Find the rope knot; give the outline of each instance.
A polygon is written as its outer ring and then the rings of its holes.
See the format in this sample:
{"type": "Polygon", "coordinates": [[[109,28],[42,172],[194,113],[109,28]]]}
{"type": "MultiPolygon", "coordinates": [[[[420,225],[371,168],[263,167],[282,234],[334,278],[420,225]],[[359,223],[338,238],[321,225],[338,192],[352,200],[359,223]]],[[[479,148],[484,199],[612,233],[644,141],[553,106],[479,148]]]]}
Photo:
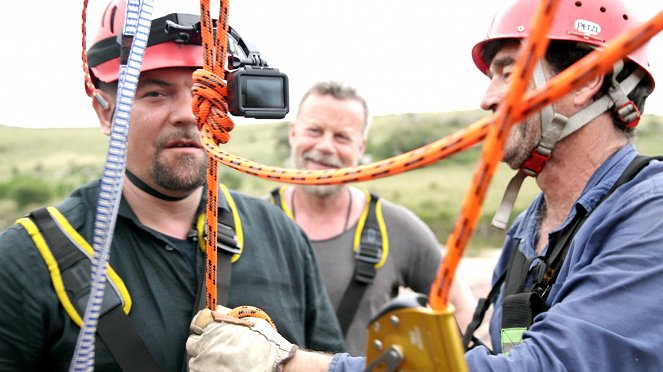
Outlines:
{"type": "Polygon", "coordinates": [[[193,72],[193,78],[194,82],[192,90],[193,96],[192,108],[197,120],[196,122],[198,127],[201,132],[206,128],[211,135],[217,145],[227,143],[230,139],[230,132],[234,127],[234,123],[228,116],[228,105],[226,101],[227,89],[225,82],[217,75],[209,71],[203,69],[199,69],[193,72]]]}

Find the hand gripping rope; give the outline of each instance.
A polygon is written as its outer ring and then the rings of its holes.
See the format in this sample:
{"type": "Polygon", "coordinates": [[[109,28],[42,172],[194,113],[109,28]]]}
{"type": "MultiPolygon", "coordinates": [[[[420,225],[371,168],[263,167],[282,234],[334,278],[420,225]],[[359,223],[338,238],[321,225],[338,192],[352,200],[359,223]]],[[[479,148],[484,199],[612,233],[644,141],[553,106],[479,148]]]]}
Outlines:
{"type": "MultiPolygon", "coordinates": [[[[109,146],[104,167],[98,199],[93,236],[94,255],[92,259],[91,282],[91,290],[86,307],[83,324],[79,334],[70,369],[72,371],[92,371],[94,366],[95,334],[106,282],[106,270],[109,258],[111,242],[121,195],[122,185],[126,162],[126,150],[131,108],[140,73],[141,65],[151,25],[152,0],[132,0],[128,2],[124,28],[122,35],[123,51],[131,45],[128,56],[121,55],[120,72],[118,86],[116,111],[113,117],[109,146]]],[[[86,55],[85,23],[88,0],[83,1],[83,66],[86,76],[86,89],[90,95],[94,90],[89,72],[86,55]]]]}

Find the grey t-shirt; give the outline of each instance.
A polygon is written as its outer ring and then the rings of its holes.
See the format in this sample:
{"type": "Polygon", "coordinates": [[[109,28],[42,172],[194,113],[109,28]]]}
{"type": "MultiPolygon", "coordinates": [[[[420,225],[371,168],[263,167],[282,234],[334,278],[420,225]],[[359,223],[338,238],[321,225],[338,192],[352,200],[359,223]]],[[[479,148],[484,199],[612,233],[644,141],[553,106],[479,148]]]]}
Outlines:
{"type": "MultiPolygon", "coordinates": [[[[374,282],[368,287],[345,337],[347,351],[352,355],[366,355],[367,325],[373,315],[390,299],[397,295],[400,286],[408,287],[418,292],[427,294],[436,275],[443,254],[436,238],[426,224],[408,209],[385,200],[381,199],[383,215],[387,230],[389,249],[387,260],[377,272],[374,282]]],[[[317,262],[333,306],[337,309],[344,293],[354,273],[354,260],[353,243],[357,223],[334,238],[312,242],[317,262]]]]}

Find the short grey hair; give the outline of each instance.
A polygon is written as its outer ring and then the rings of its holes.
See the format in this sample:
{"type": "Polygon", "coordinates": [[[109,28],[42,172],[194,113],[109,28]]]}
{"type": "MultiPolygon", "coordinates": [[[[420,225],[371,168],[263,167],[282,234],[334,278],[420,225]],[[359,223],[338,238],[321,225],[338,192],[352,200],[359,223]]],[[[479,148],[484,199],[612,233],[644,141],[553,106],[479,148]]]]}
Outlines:
{"type": "Polygon", "coordinates": [[[357,92],[356,88],[342,82],[336,81],[324,81],[317,83],[307,90],[301,99],[299,105],[299,111],[301,111],[302,104],[308,96],[315,94],[323,96],[328,95],[340,100],[354,100],[359,102],[362,104],[364,111],[364,123],[362,129],[362,134],[364,138],[367,136],[369,127],[369,118],[368,107],[365,99],[357,92]]]}

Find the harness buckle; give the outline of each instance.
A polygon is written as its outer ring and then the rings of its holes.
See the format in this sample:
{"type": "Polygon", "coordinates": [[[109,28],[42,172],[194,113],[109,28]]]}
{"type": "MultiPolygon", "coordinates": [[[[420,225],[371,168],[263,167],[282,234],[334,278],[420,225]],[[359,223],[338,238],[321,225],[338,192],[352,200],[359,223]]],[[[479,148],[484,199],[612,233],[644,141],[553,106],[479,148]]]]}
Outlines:
{"type": "Polygon", "coordinates": [[[378,230],[367,226],[362,233],[359,246],[355,255],[357,260],[373,264],[377,264],[382,258],[382,243],[380,234],[378,230]]]}
{"type": "Polygon", "coordinates": [[[359,282],[367,285],[371,284],[373,280],[376,275],[377,271],[373,263],[368,262],[364,261],[355,261],[355,268],[354,279],[359,282]]]}
{"type": "Polygon", "coordinates": [[[217,223],[217,251],[221,251],[232,254],[241,254],[241,247],[239,246],[237,236],[233,228],[221,223],[217,223]]]}
{"type": "Polygon", "coordinates": [[[641,115],[636,105],[632,101],[628,101],[615,109],[615,112],[621,122],[625,127],[630,129],[636,127],[640,121],[641,115]]]}
{"type": "Polygon", "coordinates": [[[533,177],[537,176],[542,170],[545,164],[551,157],[551,150],[548,149],[542,146],[539,146],[532,151],[529,157],[523,164],[520,169],[525,174],[533,177]]]}

